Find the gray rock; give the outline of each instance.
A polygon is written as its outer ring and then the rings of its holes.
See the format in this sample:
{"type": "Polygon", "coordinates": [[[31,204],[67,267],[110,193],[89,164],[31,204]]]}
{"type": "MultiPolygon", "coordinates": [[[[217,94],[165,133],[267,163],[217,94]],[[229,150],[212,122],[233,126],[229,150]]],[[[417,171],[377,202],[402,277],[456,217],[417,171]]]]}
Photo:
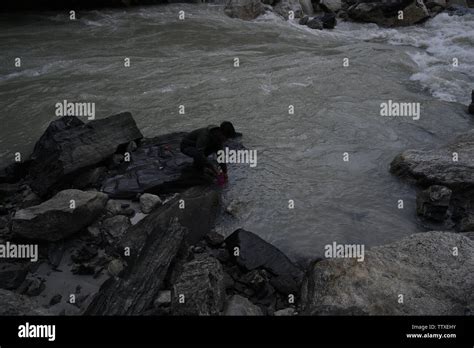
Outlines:
{"type": "Polygon", "coordinates": [[[474,214],[470,213],[472,214],[469,214],[462,219],[460,225],[460,231],[465,232],[474,231],[474,214]]]}
{"type": "Polygon", "coordinates": [[[225,237],[222,235],[218,233],[214,232],[209,232],[205,237],[208,244],[213,247],[217,247],[221,246],[224,242],[225,241],[225,237]]]}
{"type": "Polygon", "coordinates": [[[146,193],[145,193],[140,196],[140,207],[141,211],[145,214],[148,214],[154,209],[158,206],[162,204],[160,197],[152,194],[146,193]]]}
{"type": "Polygon", "coordinates": [[[49,303],[50,306],[53,306],[61,302],[62,298],[62,295],[61,294],[58,294],[54,295],[51,299],[49,303]]]}
{"type": "Polygon", "coordinates": [[[38,278],[34,277],[28,276],[22,284],[18,290],[19,293],[32,297],[34,296],[38,296],[43,290],[44,292],[45,286],[44,281],[38,278]]]}
{"type": "Polygon", "coordinates": [[[284,309],[279,310],[275,312],[274,311],[274,316],[291,316],[295,315],[295,309],[293,308],[286,308],[284,309]]]}
{"type": "Polygon", "coordinates": [[[214,258],[206,254],[197,254],[195,259],[185,264],[181,273],[178,277],[172,288],[172,305],[171,310],[174,315],[218,315],[223,307],[225,299],[225,289],[223,269],[220,263],[214,258]],[[184,302],[180,303],[181,296],[184,296],[184,302]]]}
{"type": "Polygon", "coordinates": [[[290,11],[292,11],[294,16],[294,18],[299,18],[303,17],[303,10],[299,1],[300,0],[279,0],[273,7],[274,12],[278,14],[284,18],[287,19],[289,18],[290,11]]]}
{"type": "Polygon", "coordinates": [[[166,291],[161,291],[159,292],[157,297],[154,302],[154,306],[157,307],[169,306],[171,303],[171,290],[164,290],[166,291]]]}
{"type": "Polygon", "coordinates": [[[443,221],[446,219],[452,193],[450,189],[446,187],[438,185],[432,185],[427,189],[418,193],[416,202],[417,208],[417,214],[425,218],[437,221],[443,221]]]}
{"type": "Polygon", "coordinates": [[[320,3],[326,6],[330,11],[335,12],[339,11],[342,7],[342,1],[340,0],[321,0],[320,3]]]}
{"type": "Polygon", "coordinates": [[[230,17],[235,18],[246,20],[252,20],[265,13],[265,8],[260,0],[229,0],[224,9],[224,13],[230,17]]]}
{"type": "Polygon", "coordinates": [[[11,290],[17,289],[23,282],[28,273],[30,264],[27,262],[10,262],[2,261],[0,264],[0,288],[11,290]]]}
{"type": "Polygon", "coordinates": [[[364,262],[359,262],[354,259],[328,259],[315,263],[310,269],[302,287],[302,306],[305,314],[315,315],[322,314],[336,315],[347,314],[391,315],[464,315],[466,309],[474,307],[474,275],[472,271],[474,264],[474,241],[458,234],[446,232],[428,232],[414,234],[395,243],[373,248],[366,252],[364,262]],[[458,252],[457,257],[453,254],[455,246],[458,252]],[[404,302],[399,304],[401,294],[404,302]]]}
{"type": "Polygon", "coordinates": [[[0,316],[19,316],[30,315],[34,316],[45,315],[52,315],[48,310],[41,307],[39,303],[35,300],[19,294],[6,290],[0,289],[0,316]]]}
{"type": "Polygon", "coordinates": [[[474,187],[474,130],[471,131],[458,137],[454,142],[435,150],[407,150],[394,158],[390,165],[390,170],[393,174],[415,180],[417,184],[422,186],[435,185],[441,185],[446,186],[453,190],[456,189],[463,189],[469,187],[474,187]],[[453,160],[455,152],[457,155],[457,161],[453,160]]]}
{"type": "Polygon", "coordinates": [[[247,299],[239,295],[233,295],[228,301],[225,306],[224,315],[229,316],[263,316],[262,310],[247,299]]]}
{"type": "Polygon", "coordinates": [[[17,211],[12,220],[12,231],[17,236],[29,239],[34,239],[52,241],[57,241],[70,236],[90,224],[103,212],[106,203],[108,199],[107,195],[97,192],[87,192],[72,189],[61,191],[49,200],[42,203],[42,204],[17,211]],[[72,199],[75,203],[75,209],[70,208],[72,199]]]}
{"type": "Polygon", "coordinates": [[[114,277],[116,276],[120,276],[122,273],[124,269],[124,266],[122,261],[117,259],[113,259],[108,265],[107,270],[110,275],[114,277]]]}
{"type": "Polygon", "coordinates": [[[347,12],[349,17],[354,20],[358,21],[375,23],[379,25],[388,27],[413,25],[429,18],[429,13],[422,0],[405,0],[394,2],[383,1],[365,2],[359,1],[355,4],[349,7],[347,12]],[[398,19],[399,11],[403,11],[403,20],[398,19]]]}
{"type": "Polygon", "coordinates": [[[242,229],[238,229],[225,239],[226,247],[236,263],[248,271],[260,268],[267,270],[274,276],[271,281],[273,286],[279,291],[285,294],[295,294],[299,292],[299,288],[303,275],[302,271],[297,267],[278,249],[251,232],[246,231],[242,229]],[[234,256],[234,251],[237,246],[239,253],[238,257],[234,256]]]}
{"type": "Polygon", "coordinates": [[[103,229],[111,236],[114,238],[118,239],[118,238],[122,237],[127,230],[131,225],[130,219],[128,217],[121,215],[117,215],[112,217],[111,217],[104,220],[102,224],[103,229]]]}
{"type": "Polygon", "coordinates": [[[74,179],[78,173],[82,170],[98,164],[113,155],[119,146],[142,137],[131,114],[126,112],[106,118],[92,121],[86,124],[76,117],[63,117],[51,123],[37,143],[30,158],[30,174],[33,178],[32,189],[41,196],[46,195],[52,187],[74,179]]]}

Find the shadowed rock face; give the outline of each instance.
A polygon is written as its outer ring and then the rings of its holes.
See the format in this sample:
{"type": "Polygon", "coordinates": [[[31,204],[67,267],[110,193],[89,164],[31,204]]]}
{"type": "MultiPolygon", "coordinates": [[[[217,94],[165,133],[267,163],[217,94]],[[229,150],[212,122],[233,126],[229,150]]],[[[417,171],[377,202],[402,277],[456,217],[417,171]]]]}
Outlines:
{"type": "Polygon", "coordinates": [[[300,269],[295,266],[280,250],[265,241],[253,233],[239,229],[226,238],[226,246],[236,263],[241,267],[248,271],[256,269],[265,269],[275,276],[270,283],[280,292],[284,294],[296,294],[299,290],[299,285],[303,275],[300,269]],[[238,256],[234,256],[236,246],[238,249],[238,256]]]}
{"type": "Polygon", "coordinates": [[[81,170],[100,163],[114,154],[119,146],[134,140],[141,139],[142,135],[130,113],[123,113],[107,118],[92,121],[86,124],[74,117],[64,117],[51,123],[45,132],[36,144],[33,152],[30,158],[29,173],[32,178],[31,186],[34,191],[41,196],[47,195],[54,186],[71,178],[81,170]]]}
{"type": "Polygon", "coordinates": [[[75,9],[89,9],[107,7],[121,7],[135,5],[144,5],[166,3],[168,2],[165,0],[70,0],[66,1],[62,0],[17,0],[13,1],[2,1],[0,4],[0,9],[5,10],[55,10],[64,9],[68,10],[75,9]]]}
{"type": "Polygon", "coordinates": [[[99,192],[85,192],[78,190],[71,189],[62,191],[49,200],[42,203],[42,204],[17,211],[12,221],[12,230],[15,236],[36,240],[57,241],[67,237],[87,226],[104,211],[108,198],[107,195],[99,192]],[[71,201],[75,203],[71,209],[71,201]]]}
{"type": "Polygon", "coordinates": [[[379,315],[463,315],[474,308],[474,275],[472,271],[474,264],[474,241],[457,234],[446,232],[430,232],[415,234],[395,243],[370,249],[366,254],[364,262],[359,262],[354,259],[329,259],[318,262],[311,267],[302,287],[302,304],[304,308],[304,314],[319,315],[345,315],[356,314],[379,315]],[[403,295],[403,303],[399,303],[399,295],[403,295]],[[458,251],[457,256],[453,255],[455,246],[458,251]]]}

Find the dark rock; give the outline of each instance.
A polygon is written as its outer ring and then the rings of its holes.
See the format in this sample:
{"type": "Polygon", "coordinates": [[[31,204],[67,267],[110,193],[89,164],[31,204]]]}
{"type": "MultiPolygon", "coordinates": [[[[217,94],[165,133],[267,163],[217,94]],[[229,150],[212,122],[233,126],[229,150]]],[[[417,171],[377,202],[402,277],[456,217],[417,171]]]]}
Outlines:
{"type": "Polygon", "coordinates": [[[263,315],[262,310],[247,299],[239,295],[234,295],[227,301],[225,310],[223,315],[230,316],[259,316],[263,315]]]}
{"type": "Polygon", "coordinates": [[[50,306],[53,306],[61,302],[62,298],[62,295],[61,294],[58,294],[54,295],[51,299],[49,303],[50,306]]]}
{"type": "Polygon", "coordinates": [[[299,20],[299,24],[301,25],[305,25],[307,24],[309,20],[309,16],[304,16],[299,20]]]}
{"type": "Polygon", "coordinates": [[[193,260],[185,264],[182,273],[180,274],[172,288],[172,306],[171,310],[173,315],[218,315],[223,307],[225,299],[225,291],[224,276],[221,264],[214,258],[206,254],[200,254],[193,260]],[[183,302],[179,301],[183,298],[183,302]]]}
{"type": "Polygon", "coordinates": [[[324,29],[334,29],[334,26],[335,28],[337,22],[335,13],[326,13],[321,17],[321,21],[324,29]]]}
{"type": "Polygon", "coordinates": [[[126,261],[128,266],[121,278],[111,278],[105,282],[85,312],[88,315],[136,315],[141,314],[153,307],[153,303],[159,292],[164,287],[166,278],[172,265],[183,245],[186,233],[193,235],[203,235],[209,231],[214,218],[210,212],[212,206],[216,204],[217,196],[215,192],[205,189],[193,188],[160,207],[128,230],[119,243],[120,247],[117,249],[126,261]],[[180,209],[180,199],[184,199],[186,203],[186,209],[180,209]],[[124,255],[125,248],[129,248],[130,256],[124,255]]]}
{"type": "Polygon", "coordinates": [[[299,286],[303,276],[302,271],[295,266],[280,250],[265,241],[253,233],[242,229],[238,229],[225,239],[227,249],[232,257],[238,265],[249,271],[260,268],[267,270],[273,275],[272,282],[275,282],[275,288],[279,291],[285,294],[296,294],[299,290],[299,286]],[[234,252],[237,246],[239,256],[235,256],[234,252]],[[280,281],[274,278],[280,278],[280,281]]]}
{"type": "Polygon", "coordinates": [[[220,246],[224,243],[225,237],[218,233],[214,232],[209,232],[205,237],[208,244],[213,247],[218,247],[220,246]]]}
{"type": "Polygon", "coordinates": [[[309,28],[314,29],[322,30],[323,28],[323,24],[321,20],[321,18],[315,17],[307,22],[306,24],[309,28]]]}
{"type": "Polygon", "coordinates": [[[252,20],[265,13],[265,8],[260,0],[230,0],[226,5],[224,9],[224,13],[230,17],[235,18],[246,20],[252,20]]]}
{"type": "Polygon", "coordinates": [[[81,247],[73,252],[71,256],[71,260],[76,263],[81,263],[89,261],[94,258],[98,255],[98,249],[89,245],[82,245],[81,247]]]}
{"type": "Polygon", "coordinates": [[[38,302],[25,296],[6,290],[0,289],[0,316],[21,316],[30,315],[34,316],[43,315],[51,315],[48,310],[42,308],[38,302]]]}
{"type": "Polygon", "coordinates": [[[101,182],[101,178],[103,178],[106,172],[106,167],[100,166],[101,167],[92,168],[87,170],[80,174],[73,180],[72,184],[74,188],[79,189],[85,189],[90,187],[95,188],[100,187],[101,182]]]}
{"type": "Polygon", "coordinates": [[[358,21],[375,23],[381,26],[385,26],[389,27],[396,26],[405,26],[419,23],[429,18],[429,13],[423,2],[418,0],[397,0],[395,1],[358,1],[347,9],[348,14],[351,19],[358,21]],[[403,11],[403,19],[398,19],[399,11],[403,11]]]}
{"type": "Polygon", "coordinates": [[[470,213],[462,219],[460,225],[459,230],[462,232],[474,231],[474,214],[470,213]]]}
{"type": "Polygon", "coordinates": [[[0,263],[0,288],[11,290],[17,289],[23,282],[29,270],[29,264],[25,262],[6,262],[4,261],[0,263]]]}
{"type": "Polygon", "coordinates": [[[49,200],[39,205],[20,210],[16,212],[12,220],[12,230],[15,235],[25,238],[52,241],[57,241],[65,238],[84,228],[100,215],[104,209],[108,199],[107,195],[97,192],[85,192],[71,189],[62,191],[49,200]],[[71,200],[75,201],[75,208],[71,208],[71,200]]]}
{"type": "Polygon", "coordinates": [[[122,113],[103,119],[95,120],[85,124],[76,117],[63,117],[51,123],[37,143],[30,158],[31,164],[29,168],[33,180],[31,186],[34,191],[41,196],[46,195],[52,187],[74,179],[78,172],[98,164],[114,154],[118,146],[143,137],[138,129],[130,113],[122,113]]]}
{"type": "Polygon", "coordinates": [[[468,8],[464,6],[454,5],[449,5],[446,10],[449,15],[452,16],[452,15],[459,16],[463,16],[469,14],[473,14],[474,12],[474,11],[472,8],[468,8]]]}
{"type": "Polygon", "coordinates": [[[44,281],[38,278],[34,277],[27,277],[22,284],[18,290],[19,293],[24,294],[31,297],[38,296],[45,288],[45,286],[44,281]]]}
{"type": "Polygon", "coordinates": [[[417,206],[417,214],[429,219],[437,221],[443,221],[446,219],[452,193],[450,189],[446,187],[438,185],[433,185],[427,189],[418,193],[416,202],[417,206]]]}
{"type": "Polygon", "coordinates": [[[127,230],[131,225],[130,219],[128,217],[121,215],[118,215],[105,219],[102,224],[103,229],[113,238],[116,239],[121,238],[127,230]]]}

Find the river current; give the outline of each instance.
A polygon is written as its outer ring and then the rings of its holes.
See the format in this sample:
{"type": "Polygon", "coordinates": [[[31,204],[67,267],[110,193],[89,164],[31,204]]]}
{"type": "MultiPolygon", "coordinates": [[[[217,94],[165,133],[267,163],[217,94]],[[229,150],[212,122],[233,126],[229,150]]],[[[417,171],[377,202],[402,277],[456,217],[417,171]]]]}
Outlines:
{"type": "Polygon", "coordinates": [[[131,112],[145,136],[192,129],[230,119],[243,134],[245,147],[257,150],[258,162],[255,168],[236,164],[230,166],[230,184],[223,190],[224,206],[230,205],[235,216],[221,216],[217,229],[226,235],[240,227],[253,231],[291,255],[321,257],[326,243],[362,243],[368,246],[384,244],[421,230],[415,215],[415,188],[388,173],[389,164],[395,155],[408,148],[435,148],[473,126],[465,109],[474,85],[474,16],[452,17],[444,13],[419,26],[397,29],[383,29],[371,24],[339,23],[333,31],[315,31],[269,14],[250,22],[228,18],[220,6],[175,4],[171,5],[78,13],[78,20],[71,21],[68,14],[0,15],[0,78],[1,122],[0,161],[3,166],[12,161],[15,151],[27,153],[55,115],[55,103],[64,101],[95,102],[97,119],[124,111],[131,112]],[[421,103],[420,119],[380,116],[380,105],[386,101],[421,103]],[[21,67],[14,67],[15,58],[21,58],[21,67]],[[185,20],[177,19],[180,10],[185,12],[185,20]],[[124,67],[124,58],[130,58],[130,67],[124,67]],[[185,105],[185,114],[179,114],[179,105],[185,105]],[[404,203],[403,209],[397,208],[400,198],[404,203]],[[289,113],[289,105],[294,106],[294,114],[289,113]],[[289,208],[289,200],[294,201],[294,209],[289,208]]]}

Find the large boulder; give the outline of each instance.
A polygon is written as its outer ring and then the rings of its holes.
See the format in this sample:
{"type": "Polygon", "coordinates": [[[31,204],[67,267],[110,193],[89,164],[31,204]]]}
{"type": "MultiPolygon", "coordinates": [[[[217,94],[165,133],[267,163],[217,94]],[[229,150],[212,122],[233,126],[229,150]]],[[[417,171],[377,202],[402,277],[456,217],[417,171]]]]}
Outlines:
{"type": "Polygon", "coordinates": [[[299,0],[279,0],[273,7],[274,12],[275,12],[281,16],[286,19],[288,19],[290,15],[290,13],[293,13],[294,18],[299,18],[303,17],[303,10],[299,0]]]}
{"type": "Polygon", "coordinates": [[[463,315],[474,309],[474,275],[472,271],[474,264],[474,241],[458,234],[446,232],[429,232],[415,234],[389,245],[371,248],[365,255],[364,262],[359,262],[355,259],[328,259],[315,263],[310,269],[302,287],[302,306],[305,314],[316,315],[341,315],[356,314],[379,315],[463,315]]]}
{"type": "Polygon", "coordinates": [[[233,18],[237,18],[245,20],[252,20],[265,13],[265,7],[263,3],[259,0],[229,0],[224,9],[225,14],[233,18]]]}
{"type": "Polygon", "coordinates": [[[418,184],[422,186],[435,185],[441,185],[446,186],[452,189],[464,189],[474,187],[474,130],[471,131],[456,138],[454,142],[435,150],[407,150],[394,158],[390,165],[390,169],[391,173],[414,180],[418,184]]]}
{"type": "Polygon", "coordinates": [[[51,315],[48,310],[41,307],[39,303],[34,300],[22,295],[6,290],[0,289],[0,316],[22,316],[29,315],[33,316],[44,315],[51,315]]]}
{"type": "Polygon", "coordinates": [[[217,193],[208,189],[193,188],[153,211],[152,213],[132,227],[128,229],[118,244],[117,250],[127,264],[120,278],[114,277],[105,282],[85,312],[85,314],[98,315],[140,315],[146,313],[153,305],[160,292],[165,286],[165,279],[169,273],[171,265],[176,261],[178,253],[185,244],[186,235],[200,235],[205,228],[209,232],[215,216],[209,212],[216,208],[217,193]],[[181,200],[185,201],[185,208],[182,209],[181,200]]]}
{"type": "Polygon", "coordinates": [[[302,271],[291,262],[286,255],[274,246],[268,243],[253,233],[242,229],[238,229],[225,239],[226,246],[234,261],[241,267],[247,271],[258,269],[264,269],[272,274],[271,284],[280,292],[284,294],[297,294],[299,291],[299,286],[303,276],[302,271]]]}
{"type": "Polygon", "coordinates": [[[86,124],[76,117],[63,117],[51,123],[36,144],[29,161],[29,172],[32,178],[31,188],[38,194],[44,196],[56,185],[75,179],[80,172],[102,162],[114,154],[119,146],[143,138],[131,114],[126,112],[110,117],[92,121],[86,124]]]}
{"type": "Polygon", "coordinates": [[[60,192],[49,200],[42,203],[42,204],[17,211],[12,220],[12,230],[15,236],[36,240],[58,241],[71,235],[92,223],[104,210],[108,199],[108,195],[98,192],[86,192],[73,189],[69,189],[60,192]]]}
{"type": "Polygon", "coordinates": [[[218,260],[207,254],[197,254],[193,260],[185,264],[182,271],[173,285],[172,292],[172,296],[171,311],[173,315],[219,315],[223,308],[225,297],[224,275],[222,267],[218,260]]]}
{"type": "Polygon", "coordinates": [[[390,1],[368,0],[360,0],[349,7],[347,13],[350,18],[357,21],[375,23],[379,25],[388,27],[413,25],[429,18],[429,13],[422,0],[400,0],[390,1]],[[399,20],[400,10],[403,14],[403,18],[399,20]]]}

